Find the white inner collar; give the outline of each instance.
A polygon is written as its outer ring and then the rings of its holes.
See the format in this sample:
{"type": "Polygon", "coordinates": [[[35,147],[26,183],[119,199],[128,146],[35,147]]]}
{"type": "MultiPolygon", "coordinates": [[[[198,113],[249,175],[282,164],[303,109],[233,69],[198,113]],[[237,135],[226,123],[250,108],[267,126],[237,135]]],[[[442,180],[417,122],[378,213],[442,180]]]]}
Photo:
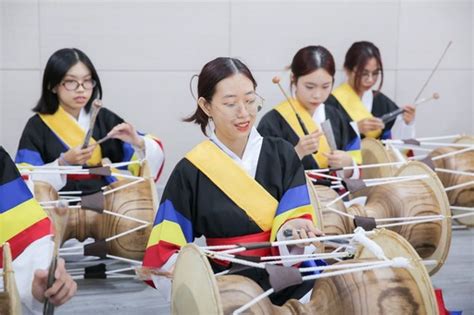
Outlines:
{"type": "Polygon", "coordinates": [[[246,146],[244,150],[242,158],[241,158],[232,151],[224,144],[220,141],[213,130],[211,130],[209,139],[214,143],[225,153],[241,167],[252,177],[255,178],[256,171],[261,148],[263,141],[263,137],[260,135],[255,127],[252,127],[246,146]]]}

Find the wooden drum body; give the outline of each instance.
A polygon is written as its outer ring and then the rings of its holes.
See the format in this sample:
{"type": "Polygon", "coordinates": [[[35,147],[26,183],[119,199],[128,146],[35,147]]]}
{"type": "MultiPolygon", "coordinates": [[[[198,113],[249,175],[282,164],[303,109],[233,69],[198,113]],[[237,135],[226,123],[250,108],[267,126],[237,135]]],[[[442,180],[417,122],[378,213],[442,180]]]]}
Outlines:
{"type": "MultiPolygon", "coordinates": [[[[268,298],[264,298],[244,313],[249,314],[357,314],[438,314],[433,288],[427,272],[413,248],[403,238],[391,231],[379,230],[371,238],[383,248],[388,258],[403,257],[410,259],[412,267],[407,269],[395,268],[386,268],[355,272],[316,280],[310,302],[303,304],[296,300],[289,300],[281,307],[272,305],[268,298]]],[[[172,314],[230,314],[236,309],[263,293],[262,289],[254,282],[248,278],[236,275],[228,275],[215,277],[207,259],[195,245],[190,244],[182,248],[175,267],[172,291],[172,314]]],[[[359,248],[354,259],[342,262],[342,264],[375,261],[374,256],[364,248],[359,248]]]]}
{"type": "MultiPolygon", "coordinates": [[[[334,204],[331,207],[348,214],[378,219],[389,218],[401,218],[422,216],[441,215],[448,217],[450,214],[448,201],[442,185],[435,173],[425,165],[419,162],[411,162],[397,170],[397,176],[427,175],[427,178],[397,183],[381,185],[365,189],[362,193],[367,197],[366,206],[354,205],[346,208],[341,200],[334,204]]],[[[389,228],[403,236],[414,248],[423,259],[432,259],[438,261],[437,265],[428,269],[433,275],[443,264],[448,254],[451,240],[451,222],[447,219],[399,226],[389,228]]],[[[315,204],[320,206],[323,213],[324,232],[329,235],[350,234],[355,227],[352,219],[324,208],[327,203],[338,197],[336,192],[326,187],[320,186],[315,186],[315,193],[320,201],[315,204]]]]}
{"type": "MultiPolygon", "coordinates": [[[[386,147],[379,141],[375,139],[371,138],[364,138],[361,142],[361,146],[362,160],[364,165],[387,163],[399,161],[399,159],[394,151],[386,147]]],[[[393,177],[397,170],[397,166],[386,166],[382,167],[379,167],[363,169],[361,172],[361,177],[365,179],[388,177],[393,177]]]]}
{"type": "MultiPolygon", "coordinates": [[[[396,162],[400,160],[399,155],[391,149],[384,146],[380,141],[374,139],[366,138],[362,142],[362,155],[364,164],[372,164],[396,162]]],[[[449,170],[469,172],[474,173],[474,151],[469,151],[433,161],[436,168],[441,168],[449,170]]],[[[474,185],[468,186],[449,191],[447,193],[450,204],[454,206],[469,207],[474,207],[474,185]]],[[[473,176],[451,174],[444,172],[436,172],[445,188],[468,182],[473,180],[473,176]]],[[[387,166],[378,168],[366,169],[362,170],[362,177],[366,179],[372,178],[389,177],[396,175],[397,166],[387,166]]],[[[429,155],[432,158],[440,155],[457,151],[462,148],[450,147],[444,147],[433,150],[429,155]]],[[[455,140],[454,143],[463,144],[474,144],[474,136],[462,136],[455,140]]],[[[461,223],[468,226],[474,226],[474,216],[456,219],[461,223]]],[[[466,213],[462,211],[453,210],[453,214],[466,213]]]]}
{"type": "MultiPolygon", "coordinates": [[[[105,195],[105,209],[114,213],[131,217],[145,221],[151,224],[145,228],[107,242],[107,253],[116,256],[137,260],[142,260],[148,239],[151,231],[157,208],[157,200],[156,191],[154,183],[151,179],[147,179],[138,183],[117,191],[105,195]]],[[[142,224],[128,219],[84,209],[70,208],[67,221],[65,227],[60,229],[64,230],[62,239],[63,241],[74,238],[83,241],[90,236],[96,240],[102,240],[119,234],[125,232],[142,224]]],[[[57,194],[49,184],[42,182],[35,182],[35,197],[40,201],[57,200],[57,194]]],[[[111,184],[103,192],[105,193],[110,190],[123,185],[131,180],[122,180],[111,184]]]]}
{"type": "MultiPolygon", "coordinates": [[[[451,170],[469,172],[474,174],[474,152],[473,150],[434,161],[435,167],[451,170]]],[[[450,204],[454,206],[470,207],[474,207],[474,185],[468,186],[448,191],[447,193],[450,204]]],[[[453,186],[474,180],[474,176],[459,175],[442,172],[438,172],[438,176],[445,187],[449,187],[453,186]]],[[[457,151],[461,148],[448,147],[444,147],[433,150],[429,155],[432,158],[443,154],[457,151]]],[[[465,136],[457,139],[454,143],[465,144],[474,144],[474,136],[465,136]]],[[[471,216],[458,219],[461,223],[470,226],[474,226],[474,216],[471,216]]],[[[461,211],[453,210],[453,214],[466,213],[461,211]]]]}

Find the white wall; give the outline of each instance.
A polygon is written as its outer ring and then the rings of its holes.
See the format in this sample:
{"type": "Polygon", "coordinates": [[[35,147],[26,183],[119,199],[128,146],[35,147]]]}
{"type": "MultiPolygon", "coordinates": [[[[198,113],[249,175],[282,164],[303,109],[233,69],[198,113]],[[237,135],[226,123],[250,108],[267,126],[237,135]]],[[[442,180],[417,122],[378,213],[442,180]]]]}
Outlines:
{"type": "Polygon", "coordinates": [[[65,47],[76,47],[85,51],[97,66],[104,88],[104,105],[113,110],[142,130],[152,133],[163,139],[167,158],[163,184],[177,161],[202,138],[197,126],[180,122],[181,118],[191,113],[195,106],[188,87],[191,75],[197,73],[206,62],[218,56],[232,56],[241,58],[253,71],[259,84],[259,93],[267,99],[265,112],[283,98],[270,80],[279,73],[288,82],[284,68],[298,49],[308,44],[322,44],[333,52],[338,66],[337,83],[343,80],[341,68],[345,52],[354,40],[371,40],[381,49],[386,75],[383,91],[401,105],[413,100],[449,40],[453,40],[453,44],[423,96],[427,96],[436,91],[441,94],[440,101],[420,106],[417,122],[419,136],[444,135],[463,132],[474,133],[473,91],[473,21],[474,9],[471,1],[262,1],[91,1],[1,0],[3,9],[1,19],[2,53],[0,69],[3,80],[0,110],[0,141],[13,155],[23,127],[39,95],[42,71],[48,58],[55,50],[65,47]]]}

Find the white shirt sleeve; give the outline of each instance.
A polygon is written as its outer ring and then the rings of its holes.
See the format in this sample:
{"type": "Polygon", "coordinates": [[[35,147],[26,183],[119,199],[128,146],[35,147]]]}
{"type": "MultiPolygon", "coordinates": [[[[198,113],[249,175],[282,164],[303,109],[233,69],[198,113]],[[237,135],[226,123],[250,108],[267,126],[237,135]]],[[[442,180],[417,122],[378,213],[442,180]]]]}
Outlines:
{"type": "MultiPolygon", "coordinates": [[[[66,185],[67,181],[67,176],[68,175],[56,173],[58,174],[47,173],[49,174],[41,173],[33,173],[31,176],[31,180],[36,181],[43,181],[48,183],[52,185],[56,191],[58,191],[64,187],[66,185]]],[[[43,165],[45,166],[59,167],[59,159],[56,159],[56,160],[50,163],[43,165]]]]}
{"type": "Polygon", "coordinates": [[[154,140],[147,137],[143,137],[145,145],[145,150],[144,155],[141,150],[136,150],[139,159],[145,158],[147,161],[150,169],[150,173],[155,177],[157,176],[164,162],[164,153],[162,149],[158,143],[154,140]]]}
{"type": "MultiPolygon", "coordinates": [[[[35,314],[42,314],[43,310],[43,304],[35,299],[32,294],[32,283],[35,271],[39,269],[48,269],[50,264],[54,245],[51,234],[32,242],[13,262],[13,269],[15,273],[15,278],[21,301],[22,307],[22,312],[24,315],[35,314]]],[[[3,290],[3,280],[0,276],[0,290],[3,290]]]]}
{"type": "Polygon", "coordinates": [[[412,121],[411,124],[406,124],[404,120],[403,119],[402,115],[399,115],[396,119],[396,120],[392,128],[392,138],[395,139],[410,139],[415,138],[415,121],[412,121]]]}
{"type": "MultiPolygon", "coordinates": [[[[314,245],[310,245],[303,248],[293,245],[288,246],[286,245],[279,245],[278,248],[281,256],[297,255],[301,255],[301,254],[305,255],[314,253],[316,249],[314,245]]],[[[284,236],[283,232],[286,228],[286,224],[289,222],[295,222],[295,220],[307,220],[305,219],[297,218],[289,221],[282,225],[277,233],[277,241],[289,240],[293,238],[284,236]]],[[[295,264],[295,262],[285,262],[284,260],[283,265],[286,266],[291,266],[295,264]]]]}

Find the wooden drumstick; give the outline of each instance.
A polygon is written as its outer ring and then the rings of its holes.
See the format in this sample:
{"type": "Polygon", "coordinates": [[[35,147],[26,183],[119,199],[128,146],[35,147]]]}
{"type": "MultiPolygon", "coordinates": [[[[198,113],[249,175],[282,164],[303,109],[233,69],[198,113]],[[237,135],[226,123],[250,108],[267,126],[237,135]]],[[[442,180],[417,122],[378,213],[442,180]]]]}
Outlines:
{"type": "Polygon", "coordinates": [[[112,138],[108,135],[104,137],[97,141],[96,144],[99,145],[104,142],[112,138]]]}
{"type": "Polygon", "coordinates": [[[274,76],[272,80],[273,83],[278,85],[279,88],[283,94],[290,105],[297,118],[298,121],[305,135],[308,135],[309,133],[304,123],[299,115],[296,110],[290,99],[282,87],[280,83],[280,79],[278,76],[274,76]]]}
{"type": "MultiPolygon", "coordinates": [[[[307,128],[300,116],[297,112],[295,108],[290,99],[282,87],[280,83],[280,79],[278,76],[274,76],[276,77],[273,77],[272,82],[275,84],[277,84],[280,90],[283,94],[290,105],[292,109],[295,114],[298,121],[305,135],[309,135],[308,129],[307,128]]],[[[315,154],[318,152],[316,151],[312,153],[315,154]]]]}
{"type": "Polygon", "coordinates": [[[165,277],[171,279],[173,278],[173,274],[172,271],[167,271],[159,268],[149,267],[139,266],[141,267],[136,267],[134,270],[136,275],[138,279],[144,281],[148,280],[148,281],[152,280],[152,276],[160,276],[165,277]]]}
{"type": "Polygon", "coordinates": [[[88,147],[93,131],[95,124],[96,119],[100,110],[102,106],[102,101],[99,99],[97,99],[93,101],[91,110],[92,110],[90,122],[89,126],[89,130],[87,132],[83,142],[82,149],[84,149],[88,147]]]}
{"type": "MultiPolygon", "coordinates": [[[[66,224],[68,217],[68,208],[67,202],[59,201],[58,207],[52,211],[53,222],[56,222],[55,227],[56,230],[54,236],[54,245],[52,259],[48,271],[47,286],[47,290],[51,287],[55,281],[55,274],[57,267],[59,255],[59,248],[62,241],[62,237],[66,224]]],[[[49,299],[45,299],[43,307],[43,315],[53,315],[54,313],[55,306],[51,303],[49,299]]]]}
{"type": "MultiPolygon", "coordinates": [[[[405,110],[404,108],[400,108],[398,109],[383,115],[380,118],[385,124],[395,119],[398,115],[402,114],[405,110]]],[[[431,100],[436,100],[440,98],[439,94],[435,92],[436,93],[433,93],[431,97],[421,99],[414,103],[415,108],[419,105],[427,102],[431,100]]]]}
{"type": "Polygon", "coordinates": [[[421,99],[414,103],[414,105],[415,107],[419,105],[429,101],[431,100],[435,100],[439,99],[440,95],[439,94],[435,92],[436,93],[433,93],[431,97],[421,99]]]}
{"type": "MultiPolygon", "coordinates": [[[[345,239],[332,239],[330,240],[324,240],[320,242],[325,243],[331,244],[329,243],[335,243],[340,245],[345,244],[349,244],[349,241],[345,239]]],[[[288,237],[286,238],[294,236],[293,235],[293,230],[289,228],[284,230],[283,231],[283,236],[288,237]]],[[[301,231],[300,229],[296,229],[296,233],[300,236],[301,231]]],[[[307,230],[306,232],[308,232],[307,230]]]]}
{"type": "Polygon", "coordinates": [[[416,103],[426,87],[430,81],[434,74],[437,70],[440,64],[451,45],[453,43],[450,40],[442,54],[437,63],[433,69],[429,76],[423,85],[419,92],[415,98],[414,102],[416,103]]]}

